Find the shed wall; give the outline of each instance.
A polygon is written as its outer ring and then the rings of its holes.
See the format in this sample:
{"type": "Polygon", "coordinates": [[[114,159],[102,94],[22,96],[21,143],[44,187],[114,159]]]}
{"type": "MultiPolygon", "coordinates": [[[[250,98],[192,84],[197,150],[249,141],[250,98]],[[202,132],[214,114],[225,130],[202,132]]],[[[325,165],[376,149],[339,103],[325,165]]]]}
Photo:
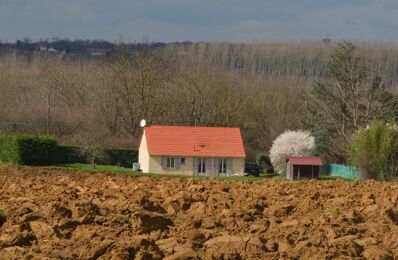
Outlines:
{"type": "Polygon", "coordinates": [[[319,178],[320,166],[304,165],[294,165],[293,168],[293,179],[306,179],[319,178]]]}

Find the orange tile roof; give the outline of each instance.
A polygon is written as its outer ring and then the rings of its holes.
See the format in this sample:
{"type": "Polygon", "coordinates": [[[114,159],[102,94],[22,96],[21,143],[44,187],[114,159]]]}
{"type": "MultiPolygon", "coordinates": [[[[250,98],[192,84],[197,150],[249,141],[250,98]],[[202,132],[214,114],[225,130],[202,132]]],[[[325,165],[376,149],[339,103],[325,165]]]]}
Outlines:
{"type": "Polygon", "coordinates": [[[185,156],[221,157],[246,157],[240,130],[239,128],[207,127],[172,126],[153,126],[145,127],[145,132],[149,154],[154,155],[185,156]]]}

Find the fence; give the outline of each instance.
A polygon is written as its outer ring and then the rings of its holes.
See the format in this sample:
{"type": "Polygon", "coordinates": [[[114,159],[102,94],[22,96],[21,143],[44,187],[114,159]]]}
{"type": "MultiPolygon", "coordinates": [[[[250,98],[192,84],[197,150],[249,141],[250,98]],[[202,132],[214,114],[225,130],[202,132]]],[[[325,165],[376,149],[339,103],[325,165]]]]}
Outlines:
{"type": "Polygon", "coordinates": [[[332,176],[348,178],[355,179],[363,179],[361,172],[357,168],[343,165],[333,164],[327,164],[323,166],[322,170],[324,174],[332,176]]]}

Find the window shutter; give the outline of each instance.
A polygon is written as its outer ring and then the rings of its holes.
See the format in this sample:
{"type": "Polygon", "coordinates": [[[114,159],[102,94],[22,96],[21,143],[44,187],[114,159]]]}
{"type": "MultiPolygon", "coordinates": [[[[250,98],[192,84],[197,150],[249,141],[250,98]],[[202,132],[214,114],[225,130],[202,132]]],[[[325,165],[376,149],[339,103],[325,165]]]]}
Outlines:
{"type": "Polygon", "coordinates": [[[208,176],[212,176],[213,174],[213,169],[212,160],[213,159],[209,158],[204,159],[206,160],[206,175],[208,176]]]}
{"type": "Polygon", "coordinates": [[[161,158],[161,164],[162,168],[166,168],[167,166],[167,158],[163,156],[161,158]]]}
{"type": "Polygon", "coordinates": [[[198,160],[197,158],[193,158],[193,175],[198,175],[198,160]]]}
{"type": "Polygon", "coordinates": [[[227,175],[229,176],[233,175],[233,160],[232,158],[228,158],[226,161],[227,167],[227,175]]]}
{"type": "Polygon", "coordinates": [[[175,169],[178,169],[176,170],[180,169],[181,161],[181,157],[176,157],[174,158],[175,162],[174,161],[175,165],[175,169]]]}

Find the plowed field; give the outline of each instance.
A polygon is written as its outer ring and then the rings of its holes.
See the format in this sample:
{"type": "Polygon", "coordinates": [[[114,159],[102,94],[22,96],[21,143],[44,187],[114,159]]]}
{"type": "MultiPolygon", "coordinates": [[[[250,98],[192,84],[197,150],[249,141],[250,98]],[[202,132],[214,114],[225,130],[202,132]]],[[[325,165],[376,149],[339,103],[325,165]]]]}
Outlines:
{"type": "Polygon", "coordinates": [[[0,168],[0,207],[7,210],[7,220],[0,226],[0,259],[163,259],[238,259],[242,258],[263,259],[295,258],[312,259],[350,258],[363,259],[398,259],[398,183],[387,183],[371,181],[349,183],[342,181],[308,181],[296,182],[267,180],[254,182],[246,181],[226,181],[215,179],[190,179],[113,175],[23,167],[0,168]]]}

